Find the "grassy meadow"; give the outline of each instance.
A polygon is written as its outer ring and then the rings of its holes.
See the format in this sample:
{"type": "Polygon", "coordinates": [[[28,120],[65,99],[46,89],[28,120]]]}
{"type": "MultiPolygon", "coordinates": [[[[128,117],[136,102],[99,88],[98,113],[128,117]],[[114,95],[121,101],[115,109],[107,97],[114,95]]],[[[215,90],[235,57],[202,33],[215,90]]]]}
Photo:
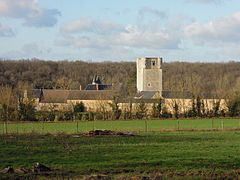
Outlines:
{"type": "Polygon", "coordinates": [[[15,122],[7,123],[7,126],[0,122],[0,134],[11,133],[43,133],[41,134],[50,133],[67,133],[86,132],[90,130],[97,129],[107,129],[119,131],[132,131],[137,132],[150,131],[173,130],[198,130],[221,129],[235,129],[240,128],[240,119],[187,119],[179,120],[167,119],[162,120],[136,120],[124,121],[120,120],[112,121],[79,121],[71,122],[73,121],[65,122],[25,122],[19,123],[15,122]]]}
{"type": "MultiPolygon", "coordinates": [[[[59,171],[52,173],[48,178],[82,177],[91,174],[106,174],[111,177],[126,176],[145,176],[158,175],[167,179],[174,177],[180,178],[201,179],[213,178],[218,179],[223,179],[227,178],[234,179],[240,178],[240,130],[240,119],[188,119],[178,120],[168,119],[166,120],[143,120],[121,121],[97,121],[85,122],[81,121],[69,122],[29,122],[0,124],[0,170],[8,166],[15,168],[32,168],[36,162],[40,162],[59,171]],[[127,132],[133,132],[137,136],[129,137],[108,136],[92,137],[88,137],[82,134],[92,129],[106,129],[127,132]]],[[[6,175],[0,173],[0,179],[19,178],[35,179],[37,175],[29,174],[19,175],[14,174],[6,175]]],[[[41,175],[45,179],[45,175],[41,175]]]]}
{"type": "Polygon", "coordinates": [[[234,178],[239,177],[237,173],[240,168],[240,132],[235,131],[221,131],[217,132],[163,132],[141,133],[137,136],[133,137],[83,137],[76,138],[69,136],[56,136],[48,134],[44,135],[31,134],[19,135],[0,135],[0,169],[10,165],[16,168],[23,167],[28,168],[32,168],[34,163],[40,162],[52,168],[61,169],[61,176],[81,176],[86,174],[99,173],[104,173],[114,177],[126,174],[141,175],[149,175],[153,173],[166,177],[181,176],[195,176],[205,179],[212,176],[223,177],[230,177],[234,178]]]}

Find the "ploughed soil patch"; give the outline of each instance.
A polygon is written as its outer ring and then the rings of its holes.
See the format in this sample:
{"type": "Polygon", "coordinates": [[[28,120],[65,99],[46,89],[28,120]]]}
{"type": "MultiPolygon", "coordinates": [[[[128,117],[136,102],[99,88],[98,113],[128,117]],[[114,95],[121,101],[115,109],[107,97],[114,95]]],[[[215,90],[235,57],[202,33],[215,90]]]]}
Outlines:
{"type": "Polygon", "coordinates": [[[240,179],[240,169],[226,172],[213,170],[211,171],[196,171],[192,172],[182,171],[175,171],[171,169],[148,170],[142,171],[133,170],[129,169],[113,170],[92,170],[85,172],[66,171],[62,172],[62,170],[56,169],[51,168],[37,162],[32,169],[28,169],[22,168],[18,169],[14,169],[11,167],[6,168],[0,171],[0,179],[10,179],[14,180],[31,179],[72,179],[95,180],[148,180],[171,179],[200,179],[209,180],[216,179],[214,180],[233,179],[240,179]]]}
{"type": "Polygon", "coordinates": [[[57,177],[61,172],[61,170],[57,169],[51,168],[38,162],[35,164],[34,164],[32,168],[27,168],[21,167],[23,168],[18,168],[14,169],[14,168],[10,166],[1,170],[0,171],[0,179],[37,179],[38,176],[43,176],[47,177],[51,175],[51,176],[53,175],[57,177]]]}
{"type": "Polygon", "coordinates": [[[106,136],[125,137],[130,137],[137,136],[137,135],[130,133],[121,132],[109,130],[101,130],[97,129],[99,130],[92,130],[84,134],[80,135],[69,135],[63,134],[53,135],[54,138],[72,138],[89,137],[106,136]]]}
{"type": "Polygon", "coordinates": [[[89,131],[86,135],[85,133],[85,136],[122,136],[126,137],[137,136],[135,135],[130,133],[118,132],[110,130],[91,130],[93,131],[89,131]]]}
{"type": "Polygon", "coordinates": [[[220,171],[215,171],[214,169],[211,171],[195,171],[191,172],[185,171],[176,171],[172,169],[168,169],[150,170],[140,171],[128,169],[123,169],[121,170],[116,170],[96,171],[92,171],[92,175],[88,172],[90,175],[85,175],[81,177],[81,179],[88,180],[149,180],[170,179],[200,179],[209,180],[216,179],[214,180],[234,179],[240,179],[240,169],[230,171],[226,172],[220,171]]]}

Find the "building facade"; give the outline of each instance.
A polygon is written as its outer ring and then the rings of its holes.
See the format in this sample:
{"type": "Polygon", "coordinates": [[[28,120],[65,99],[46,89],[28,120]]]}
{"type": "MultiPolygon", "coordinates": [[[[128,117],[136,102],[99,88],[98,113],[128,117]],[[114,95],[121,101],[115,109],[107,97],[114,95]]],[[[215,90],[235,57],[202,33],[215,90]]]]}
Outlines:
{"type": "MultiPolygon", "coordinates": [[[[196,99],[191,92],[173,91],[169,91],[163,90],[162,81],[162,58],[138,58],[136,63],[137,69],[137,93],[134,97],[126,99],[118,99],[119,107],[122,111],[129,109],[130,105],[136,112],[139,103],[145,103],[148,107],[148,112],[150,113],[153,105],[158,103],[160,99],[163,103],[163,109],[166,109],[166,111],[173,113],[176,105],[178,105],[179,113],[183,113],[191,110],[193,104],[196,99]]],[[[111,104],[114,103],[115,96],[112,85],[102,84],[98,76],[94,76],[92,84],[88,84],[85,90],[70,90],[44,89],[32,90],[31,95],[35,99],[36,105],[36,109],[39,111],[49,111],[53,110],[62,111],[68,111],[72,110],[74,105],[78,103],[83,102],[85,106],[87,111],[102,111],[104,108],[104,111],[112,111],[111,104]]],[[[204,104],[206,110],[211,111],[216,103],[220,103],[220,110],[226,109],[226,101],[223,99],[218,99],[211,95],[201,95],[201,103],[204,104]]]]}

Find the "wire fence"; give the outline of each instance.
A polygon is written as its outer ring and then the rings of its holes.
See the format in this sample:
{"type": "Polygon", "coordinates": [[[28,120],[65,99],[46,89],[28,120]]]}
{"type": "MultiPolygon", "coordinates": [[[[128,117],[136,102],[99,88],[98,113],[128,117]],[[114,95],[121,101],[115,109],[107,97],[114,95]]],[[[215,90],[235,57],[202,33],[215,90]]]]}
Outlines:
{"type": "Polygon", "coordinates": [[[82,121],[48,122],[10,122],[0,123],[0,134],[9,134],[14,133],[18,134],[31,133],[37,133],[41,134],[52,133],[83,133],[91,130],[100,129],[105,129],[117,131],[129,132],[133,132],[137,131],[139,132],[162,131],[173,131],[194,130],[198,131],[199,130],[240,130],[240,119],[236,118],[237,119],[192,119],[174,120],[170,119],[158,120],[136,120],[122,121],[118,120],[114,121],[82,121]]]}

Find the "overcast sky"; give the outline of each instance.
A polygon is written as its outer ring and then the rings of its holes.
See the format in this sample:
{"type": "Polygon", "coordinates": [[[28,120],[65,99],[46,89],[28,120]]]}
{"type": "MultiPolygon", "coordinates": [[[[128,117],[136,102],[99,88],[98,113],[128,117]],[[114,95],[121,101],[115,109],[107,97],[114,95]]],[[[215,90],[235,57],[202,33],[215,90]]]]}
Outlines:
{"type": "Polygon", "coordinates": [[[154,56],[163,57],[165,61],[214,62],[240,61],[240,0],[0,0],[0,58],[20,59],[23,58],[37,58],[47,60],[82,60],[95,62],[96,61],[134,61],[138,57],[154,56]]]}

